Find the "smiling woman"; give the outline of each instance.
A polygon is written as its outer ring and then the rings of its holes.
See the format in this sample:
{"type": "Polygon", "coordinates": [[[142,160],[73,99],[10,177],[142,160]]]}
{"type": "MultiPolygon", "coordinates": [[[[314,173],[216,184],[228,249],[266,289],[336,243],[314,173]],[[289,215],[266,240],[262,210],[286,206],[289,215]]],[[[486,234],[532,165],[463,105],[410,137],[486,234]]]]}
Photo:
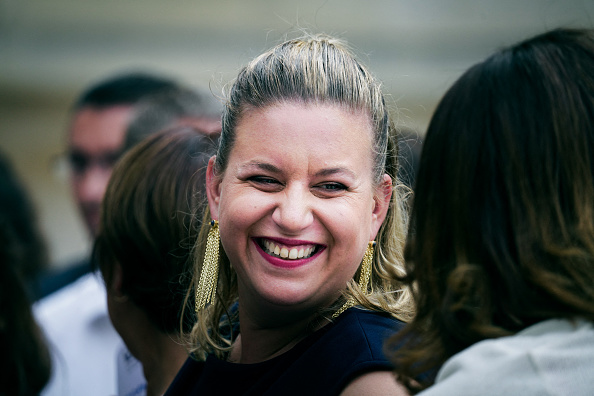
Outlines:
{"type": "Polygon", "coordinates": [[[241,71],[230,91],[223,118],[223,130],[217,155],[210,160],[207,172],[208,212],[197,246],[195,285],[198,320],[192,335],[193,358],[187,361],[166,395],[222,392],[228,394],[359,394],[401,394],[403,390],[390,374],[391,364],[383,355],[383,341],[398,330],[412,314],[408,290],[395,280],[402,271],[402,252],[404,229],[402,201],[396,174],[396,141],[379,84],[339,41],[324,36],[288,41],[261,55],[241,71]]]}

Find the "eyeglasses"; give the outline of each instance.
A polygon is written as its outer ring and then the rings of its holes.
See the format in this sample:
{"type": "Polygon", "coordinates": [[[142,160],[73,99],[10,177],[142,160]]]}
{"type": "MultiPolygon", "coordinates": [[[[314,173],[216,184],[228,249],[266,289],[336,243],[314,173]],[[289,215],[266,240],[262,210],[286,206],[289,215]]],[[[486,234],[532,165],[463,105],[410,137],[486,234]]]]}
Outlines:
{"type": "Polygon", "coordinates": [[[96,167],[102,170],[111,170],[121,155],[121,151],[113,152],[108,152],[98,155],[89,155],[85,153],[76,151],[72,151],[66,154],[66,159],[70,169],[76,175],[83,174],[93,167],[96,167]]]}
{"type": "Polygon", "coordinates": [[[121,151],[110,152],[106,152],[99,155],[89,155],[86,153],[74,150],[54,157],[51,162],[54,174],[61,180],[67,180],[69,175],[77,177],[84,175],[89,169],[96,168],[102,171],[110,171],[121,156],[121,151]]]}

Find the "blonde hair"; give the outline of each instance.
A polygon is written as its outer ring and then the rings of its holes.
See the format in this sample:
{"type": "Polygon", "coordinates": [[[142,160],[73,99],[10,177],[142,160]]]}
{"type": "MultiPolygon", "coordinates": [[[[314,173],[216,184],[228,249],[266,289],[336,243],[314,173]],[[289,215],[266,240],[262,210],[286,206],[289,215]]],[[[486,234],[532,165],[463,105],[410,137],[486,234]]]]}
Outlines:
{"type": "MultiPolygon", "coordinates": [[[[397,182],[397,148],[395,132],[379,83],[340,40],[324,36],[315,36],[286,41],[257,57],[240,71],[229,92],[222,119],[222,132],[214,169],[215,175],[219,177],[224,173],[235,138],[235,128],[245,109],[260,108],[284,102],[294,102],[308,104],[329,104],[341,106],[351,111],[362,111],[370,117],[373,133],[374,177],[376,185],[380,184],[385,173],[389,174],[394,182],[394,189],[388,214],[378,233],[369,290],[361,290],[354,279],[359,279],[359,269],[347,286],[341,299],[322,313],[332,315],[348,298],[370,310],[385,312],[406,321],[412,317],[412,299],[409,290],[395,279],[403,274],[403,249],[406,225],[403,204],[404,187],[397,182]]],[[[193,330],[190,341],[192,351],[200,358],[211,352],[220,356],[230,348],[230,340],[221,334],[221,326],[229,325],[234,319],[230,308],[237,302],[237,277],[221,245],[221,251],[217,296],[213,303],[198,313],[198,321],[193,330]],[[223,317],[228,323],[220,323],[223,317]]],[[[194,288],[198,282],[203,259],[210,214],[207,209],[202,229],[196,244],[194,288]]]]}

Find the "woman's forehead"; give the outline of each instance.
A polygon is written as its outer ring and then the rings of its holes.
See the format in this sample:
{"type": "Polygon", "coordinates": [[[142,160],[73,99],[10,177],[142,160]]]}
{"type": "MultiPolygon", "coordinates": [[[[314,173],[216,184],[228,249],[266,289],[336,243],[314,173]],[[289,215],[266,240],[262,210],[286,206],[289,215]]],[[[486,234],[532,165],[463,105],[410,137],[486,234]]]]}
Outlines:
{"type": "Polygon", "coordinates": [[[372,132],[368,117],[363,112],[355,113],[346,111],[340,107],[331,105],[308,105],[289,103],[257,109],[253,109],[244,115],[236,127],[236,135],[231,155],[231,160],[253,162],[258,163],[270,161],[280,164],[289,165],[293,163],[300,165],[312,161],[321,167],[330,169],[348,166],[372,166],[372,132]]]}

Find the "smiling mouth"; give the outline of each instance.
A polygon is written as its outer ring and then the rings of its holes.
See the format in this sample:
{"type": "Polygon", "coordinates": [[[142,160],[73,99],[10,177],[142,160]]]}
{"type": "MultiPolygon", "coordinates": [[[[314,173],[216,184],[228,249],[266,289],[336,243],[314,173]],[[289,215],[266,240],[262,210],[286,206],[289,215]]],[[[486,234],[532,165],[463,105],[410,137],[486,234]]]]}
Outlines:
{"type": "Polygon", "coordinates": [[[260,246],[268,255],[286,260],[294,260],[305,259],[311,257],[319,250],[319,246],[314,244],[307,244],[295,246],[286,246],[263,238],[258,241],[260,246]]]}

